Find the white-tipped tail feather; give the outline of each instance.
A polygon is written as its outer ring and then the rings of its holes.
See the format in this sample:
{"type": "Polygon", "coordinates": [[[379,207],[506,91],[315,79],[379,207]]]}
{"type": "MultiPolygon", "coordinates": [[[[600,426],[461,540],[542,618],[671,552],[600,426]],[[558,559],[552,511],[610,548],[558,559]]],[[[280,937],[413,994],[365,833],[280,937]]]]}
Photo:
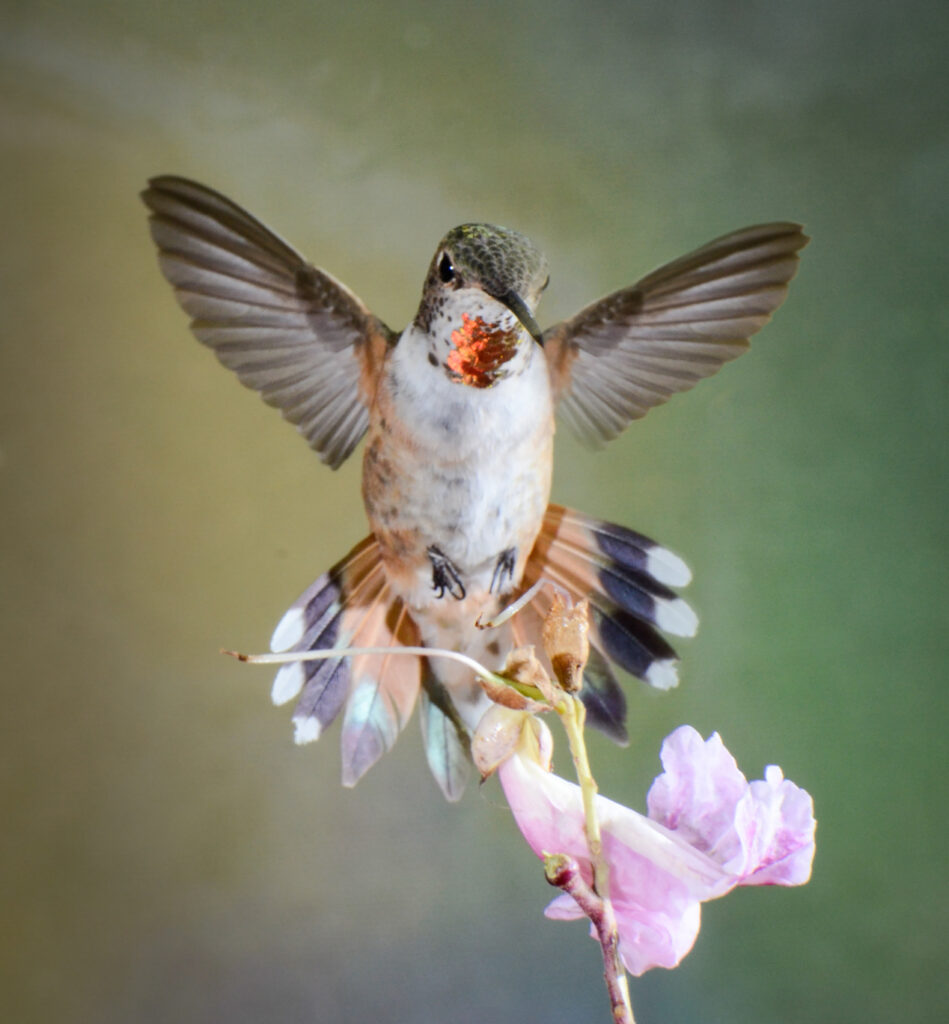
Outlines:
{"type": "Polygon", "coordinates": [[[648,551],[646,557],[646,571],[657,581],[671,587],[682,587],[687,585],[691,582],[692,574],[686,563],[677,554],[657,545],[648,551]]]}
{"type": "Polygon", "coordinates": [[[654,661],[646,672],[646,682],[655,689],[666,690],[678,687],[679,679],[675,661],[668,659],[654,661]]]}

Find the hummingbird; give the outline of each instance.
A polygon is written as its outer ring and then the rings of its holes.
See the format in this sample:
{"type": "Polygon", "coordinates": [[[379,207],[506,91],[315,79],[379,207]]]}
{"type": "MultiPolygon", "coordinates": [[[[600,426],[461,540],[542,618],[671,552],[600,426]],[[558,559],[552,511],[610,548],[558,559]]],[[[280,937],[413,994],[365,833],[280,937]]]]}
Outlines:
{"type": "Polygon", "coordinates": [[[199,341],[292,423],[326,464],[337,469],[364,438],[362,493],[371,533],[303,593],[279,622],[270,641],[273,652],[341,651],[338,657],[283,665],[273,683],[274,704],[297,700],[293,721],[297,743],[313,742],[341,714],[342,780],[351,787],[392,745],[419,703],[424,747],[433,776],[449,801],[461,797],[469,771],[471,734],[489,703],[470,669],[442,658],[392,654],[398,646],[456,650],[497,671],[512,648],[536,644],[552,598],[547,588],[496,629],[479,628],[543,580],[591,606],[591,651],[581,690],[590,723],[624,743],[626,702],[614,666],[660,690],[677,685],[676,652],[664,635],[692,636],[698,619],[676,590],[690,582],[691,572],[680,557],[635,531],[549,502],[556,414],[593,446],[610,440],[656,405],[689,388],[747,350],[750,339],[782,304],[808,238],[794,222],[767,223],[726,234],[542,331],[534,315],[549,278],[547,259],[527,237],[507,228],[478,222],[452,228],[439,243],[427,271],[416,316],[402,332],[393,331],[350,290],[225,196],[192,180],[168,175],[152,178],[142,195],[161,266],[199,341]],[[384,654],[345,654],[350,648],[388,648],[384,654]]]}

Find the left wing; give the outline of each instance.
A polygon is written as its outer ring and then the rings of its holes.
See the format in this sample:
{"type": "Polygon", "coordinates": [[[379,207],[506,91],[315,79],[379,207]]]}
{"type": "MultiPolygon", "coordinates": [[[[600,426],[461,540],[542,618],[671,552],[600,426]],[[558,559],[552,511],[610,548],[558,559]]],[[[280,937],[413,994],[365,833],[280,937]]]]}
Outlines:
{"type": "Polygon", "coordinates": [[[277,407],[333,469],[340,466],[367,430],[372,387],[387,346],[395,339],[393,333],[338,281],[310,263],[249,213],[210,188],[180,177],[162,176],[151,179],[141,198],[151,212],[150,225],[162,269],[183,309],[192,317],[191,329],[245,385],[258,391],[267,403],[277,407]]]}
{"type": "Polygon", "coordinates": [[[544,332],[544,345],[554,393],[565,419],[580,436],[594,444],[614,438],[631,422],[676,393],[688,389],[749,348],[749,337],[763,326],[786,297],[788,284],[798,268],[798,252],[810,241],[797,224],[780,222],[746,228],[722,237],[648,275],[631,287],[611,294],[544,332]]]}

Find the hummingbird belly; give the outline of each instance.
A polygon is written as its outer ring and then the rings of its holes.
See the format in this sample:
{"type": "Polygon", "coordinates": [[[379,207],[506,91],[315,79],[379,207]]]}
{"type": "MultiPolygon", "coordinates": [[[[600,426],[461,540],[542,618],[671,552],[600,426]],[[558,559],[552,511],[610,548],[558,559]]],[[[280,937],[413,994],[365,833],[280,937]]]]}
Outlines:
{"type": "Polygon", "coordinates": [[[530,362],[521,372],[485,390],[450,381],[440,369],[424,367],[431,372],[407,374],[396,360],[381,382],[373,408],[364,460],[363,491],[369,521],[379,542],[391,587],[406,602],[424,635],[426,623],[441,623],[438,633],[453,623],[467,632],[479,614],[493,614],[521,578],[548,502],[551,480],[553,420],[547,375],[541,352],[529,352],[530,362]]]}

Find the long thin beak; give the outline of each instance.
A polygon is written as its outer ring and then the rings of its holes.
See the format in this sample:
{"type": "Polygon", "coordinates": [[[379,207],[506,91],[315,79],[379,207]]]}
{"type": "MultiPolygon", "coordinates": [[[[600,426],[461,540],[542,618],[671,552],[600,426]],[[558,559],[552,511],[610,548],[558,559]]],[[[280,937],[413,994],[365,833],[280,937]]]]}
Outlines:
{"type": "Polygon", "coordinates": [[[514,315],[531,336],[539,345],[543,346],[543,335],[531,311],[523,299],[515,291],[511,290],[505,294],[497,297],[498,301],[504,304],[514,315]]]}

